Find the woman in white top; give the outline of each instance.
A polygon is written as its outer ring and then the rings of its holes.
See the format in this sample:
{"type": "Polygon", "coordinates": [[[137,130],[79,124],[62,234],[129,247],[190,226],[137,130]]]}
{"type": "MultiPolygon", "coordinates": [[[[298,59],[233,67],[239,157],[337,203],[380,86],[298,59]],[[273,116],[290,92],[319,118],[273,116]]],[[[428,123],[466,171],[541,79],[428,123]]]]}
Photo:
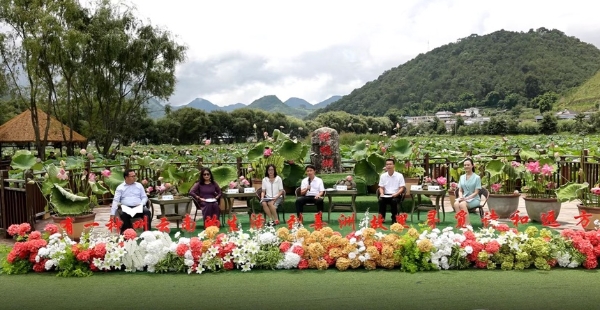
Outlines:
{"type": "Polygon", "coordinates": [[[267,216],[270,220],[268,224],[272,226],[279,224],[277,213],[276,209],[283,199],[284,191],[282,179],[277,174],[276,168],[272,163],[266,166],[265,176],[262,181],[261,202],[263,209],[267,216]]]}

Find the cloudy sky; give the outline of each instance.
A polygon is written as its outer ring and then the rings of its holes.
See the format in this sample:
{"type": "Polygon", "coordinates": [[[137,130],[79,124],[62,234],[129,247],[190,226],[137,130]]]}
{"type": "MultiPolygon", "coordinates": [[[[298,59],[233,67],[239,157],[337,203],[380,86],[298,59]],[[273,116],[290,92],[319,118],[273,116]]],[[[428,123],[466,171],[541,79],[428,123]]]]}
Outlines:
{"type": "Polygon", "coordinates": [[[167,29],[175,35],[177,41],[188,46],[187,59],[177,70],[178,85],[169,102],[174,105],[186,104],[198,96],[221,106],[242,102],[248,104],[264,95],[277,95],[283,102],[291,97],[300,97],[314,104],[335,95],[344,95],[376,78],[386,70],[396,67],[422,53],[473,34],[484,35],[501,29],[524,32],[541,27],[555,28],[600,48],[600,26],[597,15],[600,3],[588,0],[555,1],[527,0],[480,1],[472,0],[427,0],[364,1],[305,0],[301,1],[239,0],[203,1],[181,0],[127,0],[135,6],[139,18],[167,29]]]}

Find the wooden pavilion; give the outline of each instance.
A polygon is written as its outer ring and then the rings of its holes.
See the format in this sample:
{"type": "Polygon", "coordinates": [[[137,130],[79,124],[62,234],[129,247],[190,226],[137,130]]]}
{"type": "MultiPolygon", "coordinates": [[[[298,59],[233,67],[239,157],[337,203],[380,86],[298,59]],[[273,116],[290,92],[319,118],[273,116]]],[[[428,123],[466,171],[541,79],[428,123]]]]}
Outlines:
{"type": "MultiPolygon", "coordinates": [[[[8,145],[31,148],[31,144],[35,142],[35,134],[31,116],[31,109],[27,110],[11,119],[0,127],[0,154],[2,154],[2,146],[8,145]]],[[[49,143],[61,149],[63,145],[76,144],[83,144],[87,142],[87,138],[78,133],[73,130],[73,135],[72,140],[68,140],[70,133],[70,128],[62,123],[52,116],[50,116],[50,125],[46,142],[49,143]]],[[[38,108],[37,111],[39,122],[40,138],[43,140],[47,123],[47,114],[38,108]]]]}

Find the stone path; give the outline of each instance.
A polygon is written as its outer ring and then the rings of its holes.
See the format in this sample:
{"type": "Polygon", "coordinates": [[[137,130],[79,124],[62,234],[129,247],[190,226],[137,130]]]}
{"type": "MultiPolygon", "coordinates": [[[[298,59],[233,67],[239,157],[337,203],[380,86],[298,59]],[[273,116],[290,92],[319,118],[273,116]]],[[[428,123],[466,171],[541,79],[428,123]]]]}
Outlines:
{"type": "MultiPolygon", "coordinates": [[[[562,203],[560,214],[556,221],[562,225],[556,229],[558,230],[567,229],[581,229],[581,226],[576,227],[577,220],[573,217],[579,214],[577,207],[576,208],[577,202],[562,203]]],[[[100,225],[104,229],[106,223],[108,223],[110,215],[110,206],[100,206],[95,209],[96,215],[96,220],[100,225]]],[[[43,220],[38,220],[35,225],[36,230],[43,230],[46,224],[51,223],[52,219],[47,219],[43,220]]],[[[448,216],[453,216],[453,211],[447,196],[444,202],[444,208],[448,216]]],[[[245,211],[246,201],[234,200],[234,208],[243,208],[245,211]]],[[[0,236],[0,244],[6,244],[10,245],[14,243],[13,239],[4,239],[4,232],[0,236]]],[[[525,207],[525,201],[522,199],[519,200],[519,206],[520,214],[527,214],[525,207]]],[[[160,207],[156,203],[154,206],[154,214],[160,214],[160,207]]],[[[155,218],[152,222],[152,226],[154,227],[161,221],[155,218]]],[[[176,229],[176,223],[172,222],[169,228],[176,229]]],[[[192,215],[196,213],[196,208],[192,206],[192,215]]],[[[198,219],[201,219],[201,214],[198,214],[198,219]]]]}

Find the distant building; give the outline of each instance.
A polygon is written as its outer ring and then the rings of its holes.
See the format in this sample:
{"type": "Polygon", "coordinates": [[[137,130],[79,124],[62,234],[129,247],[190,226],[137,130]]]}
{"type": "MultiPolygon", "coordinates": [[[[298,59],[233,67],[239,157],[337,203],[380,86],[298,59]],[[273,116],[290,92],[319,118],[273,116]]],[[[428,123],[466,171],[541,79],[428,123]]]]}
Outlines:
{"type": "Polygon", "coordinates": [[[414,125],[423,123],[428,122],[432,122],[435,117],[436,116],[407,116],[405,117],[404,117],[407,121],[408,124],[412,124],[414,125]]]}
{"type": "Polygon", "coordinates": [[[478,108],[472,107],[474,108],[466,108],[464,112],[467,117],[479,117],[481,116],[478,108]]]}
{"type": "Polygon", "coordinates": [[[471,118],[467,120],[464,121],[464,125],[482,124],[490,121],[490,117],[474,117],[476,118],[471,118]]]}
{"type": "MultiPolygon", "coordinates": [[[[576,118],[579,113],[577,112],[569,111],[567,108],[563,110],[555,113],[556,118],[559,120],[572,120],[576,119],[576,118]]],[[[540,122],[543,118],[543,116],[542,115],[538,115],[534,117],[534,118],[536,122],[540,122]]],[[[584,119],[589,119],[590,115],[594,113],[592,112],[584,112],[584,119]]]]}
{"type": "Polygon", "coordinates": [[[435,115],[438,119],[443,120],[451,119],[454,115],[455,114],[449,111],[438,111],[440,112],[436,112],[435,115]]]}

